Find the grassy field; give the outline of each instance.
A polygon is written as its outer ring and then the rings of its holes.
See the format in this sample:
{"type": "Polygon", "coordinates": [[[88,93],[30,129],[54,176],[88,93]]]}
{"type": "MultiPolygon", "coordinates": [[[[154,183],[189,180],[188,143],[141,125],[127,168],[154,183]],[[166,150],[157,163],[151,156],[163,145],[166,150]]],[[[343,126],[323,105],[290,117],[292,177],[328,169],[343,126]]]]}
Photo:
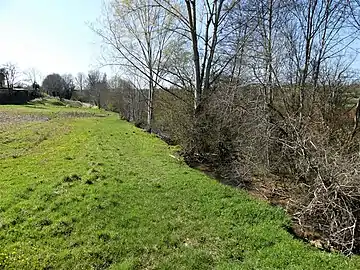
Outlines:
{"type": "Polygon", "coordinates": [[[0,269],[360,269],[360,258],[356,256],[349,258],[320,251],[309,245],[293,238],[287,231],[289,220],[281,209],[253,199],[244,192],[222,185],[171,157],[174,150],[158,139],[120,120],[118,116],[92,109],[78,109],[40,105],[30,106],[0,106],[0,269]]]}

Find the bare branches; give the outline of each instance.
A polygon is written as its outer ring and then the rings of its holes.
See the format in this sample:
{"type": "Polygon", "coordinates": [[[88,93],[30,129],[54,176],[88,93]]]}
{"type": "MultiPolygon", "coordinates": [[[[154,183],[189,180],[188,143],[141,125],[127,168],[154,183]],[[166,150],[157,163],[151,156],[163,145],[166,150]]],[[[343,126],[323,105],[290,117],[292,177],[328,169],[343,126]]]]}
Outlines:
{"type": "Polygon", "coordinates": [[[42,80],[42,75],[40,71],[35,68],[29,68],[29,69],[23,72],[25,77],[25,81],[29,83],[30,84],[36,83],[40,83],[42,80]]]}
{"type": "Polygon", "coordinates": [[[81,92],[83,91],[85,87],[87,82],[86,77],[86,75],[84,73],[80,72],[78,73],[77,74],[74,79],[76,88],[81,92]]]}
{"type": "Polygon", "coordinates": [[[327,153],[322,158],[326,158],[323,165],[317,169],[317,175],[315,183],[309,196],[309,200],[302,210],[297,214],[303,224],[310,224],[314,227],[312,228],[322,232],[328,240],[322,244],[327,248],[334,247],[341,250],[348,255],[352,254],[358,247],[359,243],[359,227],[358,223],[359,215],[357,206],[360,202],[359,177],[359,161],[356,157],[345,161],[334,153],[327,153]]]}
{"type": "Polygon", "coordinates": [[[171,54],[171,43],[174,32],[169,31],[174,23],[171,14],[167,13],[166,10],[157,5],[156,1],[150,1],[146,2],[140,1],[123,2],[119,1],[112,1],[106,8],[101,28],[92,28],[103,40],[110,50],[111,54],[107,57],[109,63],[117,65],[127,72],[132,73],[136,71],[137,76],[141,76],[143,80],[143,87],[148,87],[148,125],[150,130],[153,119],[153,103],[155,87],[165,90],[168,88],[164,86],[164,82],[171,82],[165,74],[164,66],[168,61],[171,54]]]}
{"type": "Polygon", "coordinates": [[[16,64],[10,63],[12,62],[6,62],[1,68],[5,77],[5,81],[7,88],[11,89],[12,88],[21,81],[20,78],[20,74],[19,69],[16,64]]]}

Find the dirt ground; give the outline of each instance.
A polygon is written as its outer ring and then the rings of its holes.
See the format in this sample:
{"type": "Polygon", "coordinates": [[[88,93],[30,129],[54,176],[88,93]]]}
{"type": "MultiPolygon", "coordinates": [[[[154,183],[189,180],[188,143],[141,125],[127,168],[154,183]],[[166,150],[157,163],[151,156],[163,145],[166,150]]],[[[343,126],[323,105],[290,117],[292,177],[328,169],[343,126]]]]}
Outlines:
{"type": "Polygon", "coordinates": [[[42,122],[47,121],[50,119],[48,117],[39,115],[25,114],[17,114],[5,112],[0,112],[0,129],[12,125],[21,124],[29,122],[42,122]]]}

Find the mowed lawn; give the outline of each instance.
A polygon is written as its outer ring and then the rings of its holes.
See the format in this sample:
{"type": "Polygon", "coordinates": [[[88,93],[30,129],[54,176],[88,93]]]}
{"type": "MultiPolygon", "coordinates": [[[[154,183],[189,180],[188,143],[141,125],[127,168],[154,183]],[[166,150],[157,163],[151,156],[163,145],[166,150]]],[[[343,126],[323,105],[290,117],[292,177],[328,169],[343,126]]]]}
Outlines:
{"type": "Polygon", "coordinates": [[[255,200],[242,191],[221,184],[170,156],[175,151],[158,139],[119,119],[117,115],[90,109],[38,106],[0,106],[0,117],[8,119],[0,123],[0,269],[360,269],[360,257],[347,258],[339,254],[323,252],[297,239],[287,232],[289,219],[280,208],[272,207],[263,202],[255,200]]]}

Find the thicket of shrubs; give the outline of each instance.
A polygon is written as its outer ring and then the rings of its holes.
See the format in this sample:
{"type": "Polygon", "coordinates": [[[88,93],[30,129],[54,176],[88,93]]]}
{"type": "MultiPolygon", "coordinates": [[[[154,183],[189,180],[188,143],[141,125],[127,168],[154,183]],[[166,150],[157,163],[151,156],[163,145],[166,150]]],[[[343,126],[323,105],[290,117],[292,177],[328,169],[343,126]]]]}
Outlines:
{"type": "MultiPolygon", "coordinates": [[[[323,248],[340,250],[347,254],[358,253],[360,249],[360,228],[358,224],[360,216],[360,145],[358,136],[350,137],[353,130],[353,114],[356,107],[351,108],[354,104],[353,96],[358,86],[345,84],[337,88],[339,96],[335,99],[325,99],[321,91],[315,92],[313,101],[308,101],[306,108],[301,114],[291,105],[297,102],[297,93],[291,93],[297,89],[289,87],[285,96],[275,90],[273,105],[266,104],[261,95],[263,88],[259,85],[241,86],[229,83],[221,83],[205,100],[199,112],[194,113],[190,97],[185,91],[178,90],[177,94],[181,94],[182,101],[163,91],[157,93],[155,105],[155,124],[154,131],[181,145],[184,158],[191,166],[206,165],[223,183],[246,188],[252,185],[254,175],[274,179],[287,187],[286,191],[292,202],[288,207],[294,221],[299,225],[304,235],[314,235],[321,238],[323,248]]],[[[137,104],[138,114],[134,118],[127,110],[131,105],[124,106],[124,97],[120,97],[117,109],[125,119],[132,121],[140,127],[145,122],[146,110],[145,104],[137,104]]],[[[310,91],[316,91],[309,86],[310,91]]]]}

